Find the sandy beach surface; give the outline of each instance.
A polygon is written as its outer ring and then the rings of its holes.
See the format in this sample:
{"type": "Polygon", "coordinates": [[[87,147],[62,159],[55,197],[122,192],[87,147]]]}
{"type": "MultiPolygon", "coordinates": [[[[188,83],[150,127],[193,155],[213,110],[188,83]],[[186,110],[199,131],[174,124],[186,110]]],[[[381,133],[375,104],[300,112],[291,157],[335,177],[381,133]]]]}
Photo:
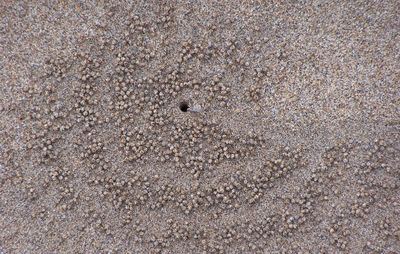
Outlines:
{"type": "Polygon", "coordinates": [[[119,1],[4,1],[0,2],[0,253],[185,253],[400,253],[400,2],[395,0],[371,1],[119,1]]]}

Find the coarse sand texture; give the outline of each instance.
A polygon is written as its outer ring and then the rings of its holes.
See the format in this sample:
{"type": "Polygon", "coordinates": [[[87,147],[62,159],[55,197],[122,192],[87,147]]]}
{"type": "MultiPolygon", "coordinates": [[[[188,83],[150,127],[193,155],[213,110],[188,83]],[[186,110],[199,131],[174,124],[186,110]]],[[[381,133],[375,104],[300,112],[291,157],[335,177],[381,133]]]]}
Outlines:
{"type": "Polygon", "coordinates": [[[179,1],[142,0],[128,1],[0,0],[0,254],[109,254],[114,253],[225,254],[290,254],[305,253],[400,254],[400,1],[396,0],[230,1],[179,1]]]}

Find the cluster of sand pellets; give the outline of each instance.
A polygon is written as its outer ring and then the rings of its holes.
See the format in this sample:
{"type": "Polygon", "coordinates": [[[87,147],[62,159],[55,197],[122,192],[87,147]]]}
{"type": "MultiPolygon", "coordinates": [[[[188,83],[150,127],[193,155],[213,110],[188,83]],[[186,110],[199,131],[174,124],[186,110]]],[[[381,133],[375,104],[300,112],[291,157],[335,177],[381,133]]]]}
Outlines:
{"type": "Polygon", "coordinates": [[[64,1],[3,1],[0,6],[0,162],[0,253],[383,253],[400,253],[400,5],[397,0],[379,1],[241,1],[79,1],[75,3],[64,1]]]}

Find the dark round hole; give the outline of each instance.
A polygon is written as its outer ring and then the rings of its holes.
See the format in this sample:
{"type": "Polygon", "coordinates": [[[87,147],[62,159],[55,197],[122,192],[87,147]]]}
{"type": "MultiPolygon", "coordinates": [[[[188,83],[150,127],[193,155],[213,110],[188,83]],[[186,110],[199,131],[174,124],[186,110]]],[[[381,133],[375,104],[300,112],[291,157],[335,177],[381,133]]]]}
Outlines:
{"type": "Polygon", "coordinates": [[[187,112],[187,111],[189,107],[188,103],[186,102],[181,102],[179,105],[179,109],[183,112],[187,112]]]}

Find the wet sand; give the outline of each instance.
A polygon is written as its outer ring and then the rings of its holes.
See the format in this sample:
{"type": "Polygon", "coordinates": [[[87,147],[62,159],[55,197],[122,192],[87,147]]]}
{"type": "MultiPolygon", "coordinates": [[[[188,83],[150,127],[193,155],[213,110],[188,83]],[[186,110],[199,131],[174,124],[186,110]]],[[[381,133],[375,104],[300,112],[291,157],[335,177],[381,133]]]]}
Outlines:
{"type": "Polygon", "coordinates": [[[149,1],[101,1],[70,4],[65,1],[1,1],[0,11],[0,253],[399,253],[400,249],[400,81],[399,62],[400,2],[386,1],[308,1],[285,3],[278,1],[149,1]]]}

